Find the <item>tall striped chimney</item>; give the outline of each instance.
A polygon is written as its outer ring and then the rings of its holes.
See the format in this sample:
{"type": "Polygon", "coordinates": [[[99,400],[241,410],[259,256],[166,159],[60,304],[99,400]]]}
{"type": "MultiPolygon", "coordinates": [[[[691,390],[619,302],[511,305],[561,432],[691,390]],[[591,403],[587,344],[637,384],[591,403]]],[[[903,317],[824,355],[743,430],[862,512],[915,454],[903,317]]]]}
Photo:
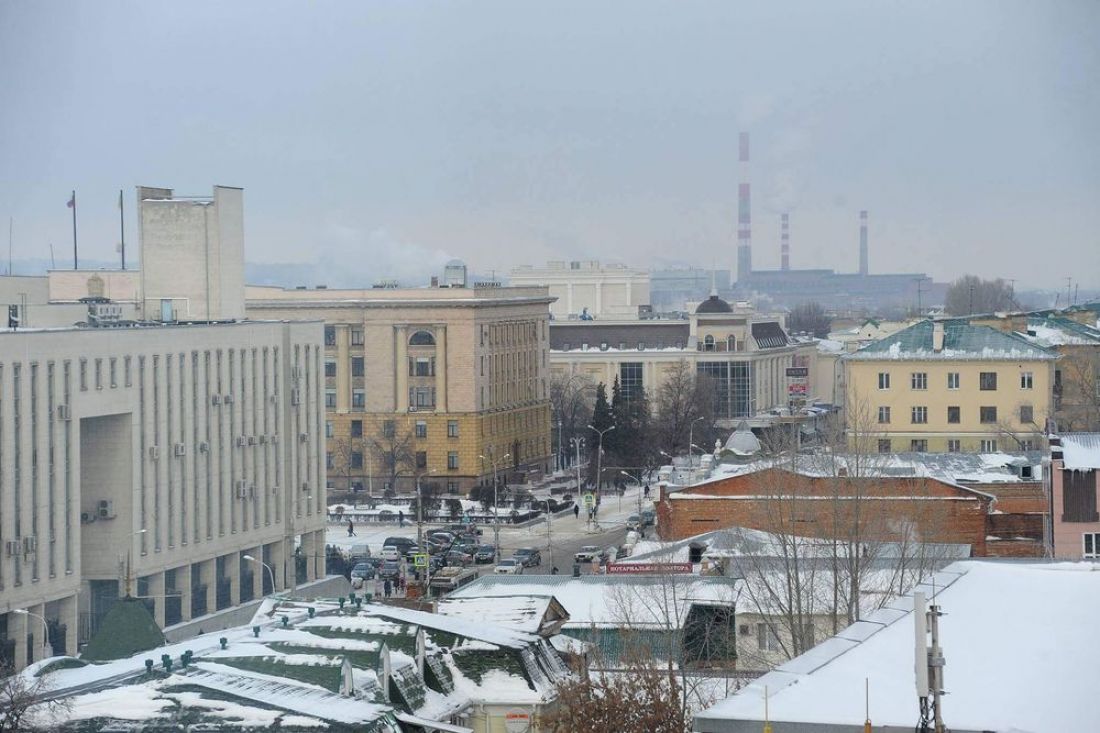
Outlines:
{"type": "Polygon", "coordinates": [[[784,212],[781,216],[781,270],[785,271],[790,269],[789,225],[789,214],[784,212]]]}
{"type": "Polygon", "coordinates": [[[868,213],[865,209],[860,212],[860,264],[859,273],[864,276],[868,275],[868,238],[867,223],[868,213]]]}
{"type": "Polygon", "coordinates": [[[752,267],[751,242],[751,198],[749,178],[749,133],[741,132],[739,138],[739,158],[742,181],[739,185],[738,192],[738,234],[737,265],[738,281],[743,283],[748,281],[751,275],[752,267]]]}

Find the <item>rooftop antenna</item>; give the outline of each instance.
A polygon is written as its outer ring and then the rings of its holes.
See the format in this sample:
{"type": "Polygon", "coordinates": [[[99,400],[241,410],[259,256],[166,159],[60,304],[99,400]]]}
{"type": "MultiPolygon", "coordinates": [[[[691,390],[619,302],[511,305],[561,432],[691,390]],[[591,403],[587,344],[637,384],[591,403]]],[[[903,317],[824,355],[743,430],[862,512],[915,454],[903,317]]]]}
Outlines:
{"type": "Polygon", "coordinates": [[[916,729],[920,733],[946,733],[942,713],[942,697],[945,693],[943,674],[945,659],[939,643],[938,620],[943,615],[939,606],[935,602],[935,588],[933,584],[933,603],[929,605],[924,592],[913,593],[915,642],[914,657],[915,684],[920,710],[920,720],[916,729]],[[927,645],[931,635],[931,646],[927,645]]]}

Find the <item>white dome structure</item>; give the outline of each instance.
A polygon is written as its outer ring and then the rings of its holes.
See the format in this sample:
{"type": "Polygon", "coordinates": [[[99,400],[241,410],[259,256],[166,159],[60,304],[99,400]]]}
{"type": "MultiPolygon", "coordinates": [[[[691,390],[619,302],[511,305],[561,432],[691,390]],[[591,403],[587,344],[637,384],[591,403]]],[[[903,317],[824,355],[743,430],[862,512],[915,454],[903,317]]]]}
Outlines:
{"type": "Polygon", "coordinates": [[[729,451],[739,456],[750,456],[758,453],[761,449],[761,445],[757,437],[753,434],[746,421],[742,420],[738,425],[735,431],[730,435],[725,444],[725,450],[729,451]]]}

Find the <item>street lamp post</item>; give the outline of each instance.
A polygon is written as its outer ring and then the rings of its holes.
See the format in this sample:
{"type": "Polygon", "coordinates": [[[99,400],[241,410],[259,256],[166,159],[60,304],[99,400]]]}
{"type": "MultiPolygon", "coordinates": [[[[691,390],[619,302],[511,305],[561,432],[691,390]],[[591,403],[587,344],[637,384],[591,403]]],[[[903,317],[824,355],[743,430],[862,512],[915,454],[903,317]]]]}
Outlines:
{"type": "Polygon", "coordinates": [[[554,568],[553,556],[553,552],[551,530],[551,521],[552,517],[550,509],[549,499],[543,499],[542,502],[546,504],[547,531],[548,551],[551,568],[554,568]]]}
{"type": "Polygon", "coordinates": [[[596,478],[597,494],[598,500],[602,495],[602,444],[605,434],[615,429],[615,425],[610,426],[601,431],[590,424],[587,427],[595,432],[599,435],[598,451],[597,456],[597,474],[596,478]]]}
{"type": "MultiPolygon", "coordinates": [[[[494,490],[493,494],[494,544],[494,562],[499,562],[500,554],[499,531],[498,481],[497,472],[497,460],[494,455],[492,446],[489,447],[489,459],[482,455],[478,457],[483,461],[488,460],[492,466],[493,472],[493,486],[494,490]]],[[[510,457],[510,453],[505,453],[500,459],[502,461],[510,457]]]]}
{"type": "Polygon", "coordinates": [[[46,619],[42,616],[25,609],[13,609],[11,613],[37,618],[42,622],[45,634],[43,646],[43,658],[47,658],[53,656],[53,650],[49,640],[49,628],[46,619]]]}
{"type": "Polygon", "coordinates": [[[558,471],[564,470],[564,465],[562,443],[562,422],[559,415],[557,422],[558,434],[557,456],[558,464],[558,471]]]}
{"type": "Polygon", "coordinates": [[[689,455],[692,457],[691,462],[694,467],[694,461],[693,454],[691,448],[693,445],[693,434],[694,424],[699,421],[705,419],[705,416],[701,416],[694,419],[691,423],[689,427],[689,455]]]}
{"type": "Polygon", "coordinates": [[[272,584],[272,594],[276,593],[277,587],[272,568],[266,563],[250,555],[246,554],[242,555],[242,559],[262,565],[268,571],[272,584]]]}
{"type": "Polygon", "coordinates": [[[143,528],[131,534],[131,537],[128,543],[127,556],[125,586],[125,597],[132,597],[132,560],[133,538],[145,534],[148,530],[143,528]]]}
{"type": "MultiPolygon", "coordinates": [[[[641,488],[642,482],[640,478],[639,479],[638,503],[638,507],[639,519],[641,514],[642,508],[642,492],[641,488]]],[[[633,480],[634,478],[633,476],[625,471],[620,471],[621,474],[633,480]]]]}

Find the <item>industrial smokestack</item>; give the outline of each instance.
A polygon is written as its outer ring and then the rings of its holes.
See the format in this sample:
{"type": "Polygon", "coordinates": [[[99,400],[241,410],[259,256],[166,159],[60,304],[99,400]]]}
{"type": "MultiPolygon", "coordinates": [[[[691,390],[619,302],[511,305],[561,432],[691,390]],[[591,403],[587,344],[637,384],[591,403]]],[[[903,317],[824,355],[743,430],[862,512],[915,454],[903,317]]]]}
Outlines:
{"type": "Polygon", "coordinates": [[[789,214],[783,213],[781,216],[781,270],[785,271],[790,269],[789,226],[789,214]]]}
{"type": "Polygon", "coordinates": [[[749,133],[741,132],[739,138],[739,158],[742,181],[739,185],[738,206],[738,232],[737,269],[739,282],[748,282],[752,269],[751,242],[751,199],[749,179],[749,133]]]}
{"type": "Polygon", "coordinates": [[[869,270],[868,265],[868,238],[867,223],[868,213],[865,209],[860,212],[860,264],[859,273],[864,276],[868,275],[869,270]]]}

